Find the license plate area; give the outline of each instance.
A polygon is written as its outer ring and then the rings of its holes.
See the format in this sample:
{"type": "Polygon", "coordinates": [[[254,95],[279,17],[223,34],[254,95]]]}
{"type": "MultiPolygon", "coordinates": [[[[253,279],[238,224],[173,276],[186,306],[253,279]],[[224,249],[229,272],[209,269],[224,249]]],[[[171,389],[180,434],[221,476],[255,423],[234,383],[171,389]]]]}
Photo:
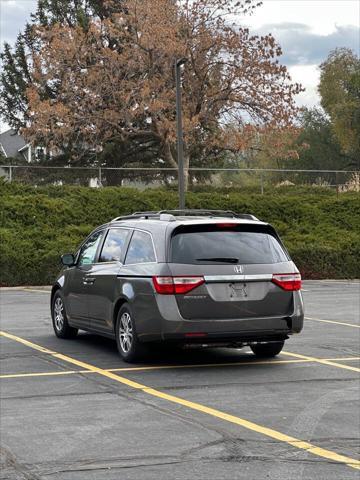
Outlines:
{"type": "Polygon", "coordinates": [[[269,282],[253,282],[237,281],[235,282],[207,283],[206,286],[208,293],[213,300],[219,302],[244,302],[259,301],[263,300],[268,293],[269,289],[269,282]]]}
{"type": "Polygon", "coordinates": [[[249,291],[247,283],[243,282],[236,282],[228,284],[228,294],[230,299],[233,300],[245,300],[247,299],[249,295],[249,291]]]}

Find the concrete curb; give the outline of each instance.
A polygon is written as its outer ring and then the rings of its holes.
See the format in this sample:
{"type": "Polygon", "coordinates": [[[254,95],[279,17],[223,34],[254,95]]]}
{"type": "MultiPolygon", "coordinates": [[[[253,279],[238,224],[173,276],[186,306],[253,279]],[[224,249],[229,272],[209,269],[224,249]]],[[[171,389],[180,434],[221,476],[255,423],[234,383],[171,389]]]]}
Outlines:
{"type": "Polygon", "coordinates": [[[46,292],[50,292],[52,288],[52,286],[17,286],[13,287],[0,287],[0,291],[14,291],[21,290],[19,291],[33,290],[37,290],[46,292]]]}

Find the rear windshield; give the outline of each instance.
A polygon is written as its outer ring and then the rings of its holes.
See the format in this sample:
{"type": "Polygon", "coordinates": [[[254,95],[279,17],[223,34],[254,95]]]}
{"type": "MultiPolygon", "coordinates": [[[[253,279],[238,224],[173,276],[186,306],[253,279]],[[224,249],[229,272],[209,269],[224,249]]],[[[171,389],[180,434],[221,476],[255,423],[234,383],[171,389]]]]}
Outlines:
{"type": "Polygon", "coordinates": [[[181,227],[175,231],[171,241],[171,245],[170,262],[174,263],[191,264],[224,264],[228,263],[253,264],[271,264],[289,261],[289,258],[277,239],[266,228],[262,231],[257,227],[241,226],[226,228],[221,225],[217,226],[212,226],[181,227]]]}

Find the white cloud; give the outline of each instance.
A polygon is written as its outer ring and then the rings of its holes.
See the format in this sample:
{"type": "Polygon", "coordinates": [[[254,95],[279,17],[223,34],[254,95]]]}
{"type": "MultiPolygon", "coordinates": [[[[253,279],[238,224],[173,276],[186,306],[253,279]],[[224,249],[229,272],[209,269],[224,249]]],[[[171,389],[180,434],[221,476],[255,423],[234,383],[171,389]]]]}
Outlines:
{"type": "Polygon", "coordinates": [[[306,24],[284,22],[276,24],[266,24],[260,29],[255,31],[256,34],[265,35],[271,32],[281,46],[283,51],[282,62],[289,66],[305,64],[309,65],[314,64],[321,64],[327,57],[330,51],[338,47],[344,47],[349,48],[355,52],[359,52],[360,28],[355,26],[336,26],[335,31],[328,35],[320,35],[312,32],[306,24]]]}
{"type": "Polygon", "coordinates": [[[311,107],[318,104],[320,100],[318,89],[320,74],[318,66],[327,56],[330,51],[337,47],[349,47],[359,54],[360,0],[263,0],[263,5],[257,8],[252,15],[243,18],[242,22],[249,26],[254,33],[264,34],[272,32],[283,48],[283,57],[279,60],[288,66],[293,81],[301,83],[307,90],[296,97],[298,105],[311,107]]]}
{"type": "Polygon", "coordinates": [[[294,82],[301,83],[305,89],[305,91],[297,96],[297,103],[299,106],[312,107],[320,103],[320,97],[318,91],[318,86],[320,78],[320,71],[318,65],[299,65],[288,68],[294,82]]]}
{"type": "Polygon", "coordinates": [[[30,20],[30,15],[36,11],[37,5],[37,0],[0,0],[0,32],[1,48],[4,41],[13,44],[19,32],[23,30],[26,22],[30,20]]]}
{"type": "Polygon", "coordinates": [[[328,35],[334,32],[337,26],[353,25],[358,27],[360,20],[360,2],[357,0],[263,0],[263,5],[257,8],[254,12],[252,16],[244,18],[245,23],[253,28],[257,29],[261,28],[264,24],[288,22],[295,23],[302,23],[308,25],[312,32],[321,35],[328,35]]]}

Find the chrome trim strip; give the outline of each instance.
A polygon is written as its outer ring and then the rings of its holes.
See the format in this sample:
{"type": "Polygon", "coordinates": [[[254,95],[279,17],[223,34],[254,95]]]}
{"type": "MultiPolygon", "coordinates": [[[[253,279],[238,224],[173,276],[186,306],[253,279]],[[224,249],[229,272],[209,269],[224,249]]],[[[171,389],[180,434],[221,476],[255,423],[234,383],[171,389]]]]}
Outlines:
{"type": "Polygon", "coordinates": [[[212,276],[204,275],[205,282],[211,283],[222,282],[240,282],[263,281],[267,281],[272,280],[272,274],[258,274],[254,275],[210,275],[212,276]]]}

